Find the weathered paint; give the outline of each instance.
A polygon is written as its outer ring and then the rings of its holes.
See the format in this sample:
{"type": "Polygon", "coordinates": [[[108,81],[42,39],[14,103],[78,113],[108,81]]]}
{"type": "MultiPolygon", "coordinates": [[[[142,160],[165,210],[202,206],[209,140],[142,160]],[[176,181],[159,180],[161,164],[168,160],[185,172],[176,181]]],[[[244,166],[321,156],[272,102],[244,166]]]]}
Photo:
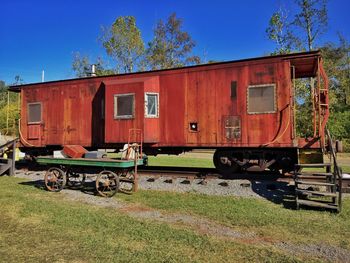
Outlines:
{"type": "Polygon", "coordinates": [[[319,53],[313,52],[289,56],[278,56],[201,66],[159,71],[60,81],[21,86],[22,110],[21,129],[22,143],[26,146],[39,146],[77,144],[87,147],[117,146],[127,142],[129,129],[141,129],[146,147],[288,147],[298,147],[298,142],[291,137],[294,125],[291,113],[291,97],[292,93],[291,66],[295,66],[297,77],[306,77],[315,75],[319,53]],[[274,84],[276,93],[276,111],[273,113],[247,114],[247,95],[248,85],[274,84]],[[114,119],[114,94],[135,93],[135,116],[131,119],[114,119]],[[159,92],[159,118],[145,118],[145,92],[159,92]],[[228,116],[238,116],[241,126],[240,138],[230,139],[225,138],[225,121],[228,116]],[[27,124],[27,105],[32,102],[42,102],[42,122],[38,124],[27,124]],[[236,81],[236,97],[231,97],[231,81],[236,81]],[[198,125],[198,131],[190,131],[190,122],[198,125]]]}

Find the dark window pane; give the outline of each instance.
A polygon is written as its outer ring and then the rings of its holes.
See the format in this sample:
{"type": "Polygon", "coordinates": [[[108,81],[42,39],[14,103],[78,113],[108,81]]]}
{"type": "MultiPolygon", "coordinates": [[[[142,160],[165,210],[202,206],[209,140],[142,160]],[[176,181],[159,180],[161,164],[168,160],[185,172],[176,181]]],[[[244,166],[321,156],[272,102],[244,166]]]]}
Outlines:
{"type": "Polygon", "coordinates": [[[274,87],[275,86],[272,85],[268,86],[253,86],[248,88],[248,113],[261,113],[274,112],[275,110],[275,94],[274,87]]]}
{"type": "Polygon", "coordinates": [[[28,123],[42,122],[41,121],[41,104],[39,103],[30,103],[32,104],[28,104],[28,123]]]}
{"type": "Polygon", "coordinates": [[[231,98],[236,98],[237,94],[237,81],[232,81],[231,84],[231,98]]]}
{"type": "Polygon", "coordinates": [[[118,118],[129,118],[133,117],[134,111],[134,95],[130,94],[131,95],[116,95],[115,98],[115,117],[118,118]]]}
{"type": "Polygon", "coordinates": [[[155,94],[147,94],[147,115],[153,116],[157,116],[157,107],[158,109],[157,100],[157,95],[155,94]]]}

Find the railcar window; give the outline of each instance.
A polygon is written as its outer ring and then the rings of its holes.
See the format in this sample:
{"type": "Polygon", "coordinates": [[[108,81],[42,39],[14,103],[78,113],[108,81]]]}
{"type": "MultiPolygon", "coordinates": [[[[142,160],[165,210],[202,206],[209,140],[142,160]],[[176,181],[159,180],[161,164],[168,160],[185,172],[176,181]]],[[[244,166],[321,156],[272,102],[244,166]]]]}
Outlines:
{"type": "Polygon", "coordinates": [[[115,95],[114,96],[114,118],[117,119],[129,119],[134,117],[134,105],[135,95],[133,94],[117,94],[115,95]]]}
{"type": "Polygon", "coordinates": [[[159,107],[159,97],[158,93],[146,93],[145,96],[145,116],[153,118],[158,117],[159,107]]]}
{"type": "Polygon", "coordinates": [[[41,104],[40,102],[35,102],[37,103],[28,103],[28,123],[40,123],[42,121],[42,117],[41,104]]]}
{"type": "Polygon", "coordinates": [[[237,81],[232,81],[231,84],[231,97],[232,99],[236,98],[237,94],[237,81]]]}
{"type": "Polygon", "coordinates": [[[248,98],[247,102],[248,106],[248,113],[251,114],[268,113],[272,113],[276,112],[276,102],[275,98],[276,88],[275,84],[269,84],[265,85],[259,85],[249,86],[248,89],[248,98]]]}

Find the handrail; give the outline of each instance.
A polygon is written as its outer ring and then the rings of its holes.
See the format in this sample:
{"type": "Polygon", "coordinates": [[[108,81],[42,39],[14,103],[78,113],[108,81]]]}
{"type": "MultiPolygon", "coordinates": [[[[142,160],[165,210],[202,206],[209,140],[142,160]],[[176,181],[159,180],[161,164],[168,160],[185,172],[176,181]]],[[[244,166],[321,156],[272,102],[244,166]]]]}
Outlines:
{"type": "Polygon", "coordinates": [[[337,177],[339,186],[339,209],[341,209],[342,195],[342,171],[340,167],[338,165],[335,152],[333,146],[333,142],[328,129],[325,129],[328,140],[328,148],[331,154],[331,156],[333,159],[333,170],[337,177]]]}
{"type": "Polygon", "coordinates": [[[19,138],[14,138],[16,139],[11,140],[0,146],[0,149],[6,148],[6,147],[10,146],[18,141],[19,138]]]}

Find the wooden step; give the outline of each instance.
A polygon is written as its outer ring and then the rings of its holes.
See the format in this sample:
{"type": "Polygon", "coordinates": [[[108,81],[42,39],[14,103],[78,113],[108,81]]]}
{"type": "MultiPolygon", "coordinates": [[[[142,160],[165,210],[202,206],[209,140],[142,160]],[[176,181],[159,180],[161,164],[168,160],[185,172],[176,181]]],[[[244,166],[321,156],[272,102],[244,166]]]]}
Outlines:
{"type": "Polygon", "coordinates": [[[331,209],[338,210],[338,206],[336,204],[330,203],[326,203],[314,201],[308,200],[300,200],[300,198],[297,202],[299,203],[297,204],[304,205],[313,207],[317,207],[331,209]]]}
{"type": "Polygon", "coordinates": [[[314,181],[309,181],[299,180],[295,180],[295,183],[298,184],[316,185],[323,186],[335,186],[335,184],[331,183],[320,182],[314,181]]]}
{"type": "Polygon", "coordinates": [[[323,176],[307,175],[302,174],[300,175],[296,175],[295,178],[298,179],[309,179],[314,180],[312,179],[321,180],[325,180],[329,178],[327,176],[323,176]]]}
{"type": "Polygon", "coordinates": [[[325,167],[329,167],[332,165],[329,163],[316,163],[314,164],[297,164],[294,166],[301,168],[312,168],[325,167]]]}
{"type": "Polygon", "coordinates": [[[308,194],[319,196],[336,197],[337,197],[337,193],[326,192],[314,191],[309,190],[295,189],[296,193],[301,194],[310,195],[308,194]]]}
{"type": "Polygon", "coordinates": [[[311,174],[314,176],[323,176],[328,177],[333,176],[333,173],[328,173],[316,172],[311,174]]]}
{"type": "Polygon", "coordinates": [[[10,169],[11,167],[11,163],[0,163],[0,176],[10,169]]]}

